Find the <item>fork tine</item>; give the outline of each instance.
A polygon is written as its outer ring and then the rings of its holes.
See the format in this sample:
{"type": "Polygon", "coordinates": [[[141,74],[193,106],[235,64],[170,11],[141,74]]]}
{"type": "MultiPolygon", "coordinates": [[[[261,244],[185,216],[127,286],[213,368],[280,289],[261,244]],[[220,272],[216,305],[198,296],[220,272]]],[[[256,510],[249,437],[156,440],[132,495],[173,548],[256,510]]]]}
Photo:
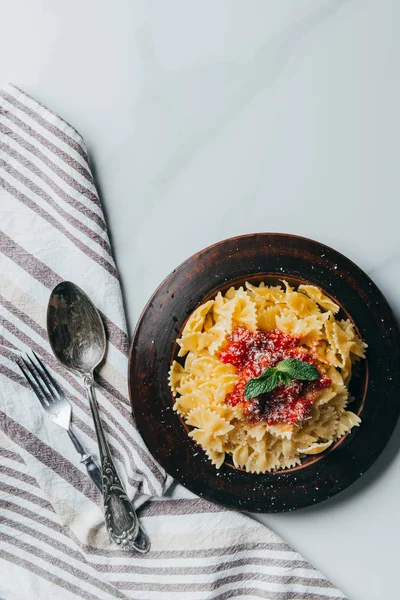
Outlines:
{"type": "MultiPolygon", "coordinates": [[[[33,354],[37,362],[38,363],[45,374],[47,376],[48,380],[55,390],[59,395],[60,397],[63,394],[58,384],[50,374],[48,370],[42,361],[36,353],[36,352],[32,350],[32,354],[33,354]]],[[[50,386],[48,385],[48,386],[50,390],[50,386]]]]}
{"type": "Polygon", "coordinates": [[[26,356],[31,364],[26,364],[41,389],[46,399],[49,404],[53,402],[55,398],[53,393],[48,383],[43,375],[40,370],[34,362],[29,354],[27,352],[26,356]]]}
{"type": "MultiPolygon", "coordinates": [[[[40,394],[35,384],[21,365],[19,361],[15,361],[18,366],[20,369],[24,377],[39,400],[41,404],[45,410],[47,408],[47,404],[46,404],[44,399],[40,394]]],[[[21,355],[21,360],[23,361],[26,366],[27,369],[28,367],[26,363],[26,362],[22,356],[21,355]]]]}
{"type": "Polygon", "coordinates": [[[49,398],[49,393],[48,389],[46,390],[45,384],[45,380],[40,375],[37,370],[37,369],[28,354],[26,354],[26,358],[30,361],[31,365],[26,361],[24,357],[22,357],[23,362],[39,388],[45,399],[48,403],[52,403],[51,393],[49,398]]]}

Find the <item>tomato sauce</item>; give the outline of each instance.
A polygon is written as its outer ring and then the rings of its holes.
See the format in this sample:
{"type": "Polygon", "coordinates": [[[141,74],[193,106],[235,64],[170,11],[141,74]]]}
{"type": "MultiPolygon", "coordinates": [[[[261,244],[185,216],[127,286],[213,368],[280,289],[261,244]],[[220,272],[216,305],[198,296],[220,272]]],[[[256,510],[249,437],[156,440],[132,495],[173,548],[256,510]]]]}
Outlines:
{"type": "Polygon", "coordinates": [[[317,368],[314,359],[306,349],[300,345],[300,339],[277,330],[255,332],[241,326],[236,328],[228,338],[226,347],[219,354],[221,362],[235,365],[238,376],[238,380],[232,392],[226,396],[225,402],[233,406],[240,405],[249,419],[256,422],[265,421],[270,425],[286,422],[295,422],[305,418],[309,415],[312,404],[320,390],[330,386],[331,380],[325,374],[313,381],[307,381],[293,380],[288,387],[281,383],[272,392],[258,396],[252,399],[245,398],[244,391],[247,383],[251,378],[259,376],[268,367],[273,367],[279,362],[288,358],[293,358],[308,362],[317,368]]]}

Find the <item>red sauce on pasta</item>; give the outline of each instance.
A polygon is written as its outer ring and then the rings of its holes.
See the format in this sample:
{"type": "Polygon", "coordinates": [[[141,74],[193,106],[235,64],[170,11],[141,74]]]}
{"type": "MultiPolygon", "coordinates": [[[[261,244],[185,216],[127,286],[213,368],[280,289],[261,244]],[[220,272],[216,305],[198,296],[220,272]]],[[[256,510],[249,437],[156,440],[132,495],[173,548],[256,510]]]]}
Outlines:
{"type": "Polygon", "coordinates": [[[220,352],[220,360],[224,363],[230,363],[236,367],[238,380],[232,392],[226,396],[225,402],[233,406],[241,405],[249,419],[256,421],[265,421],[270,425],[285,422],[294,422],[307,418],[310,412],[311,406],[319,391],[329,386],[332,382],[325,374],[313,381],[304,381],[294,380],[287,387],[282,383],[270,393],[261,395],[252,399],[245,399],[244,390],[249,379],[259,376],[268,367],[273,367],[280,361],[290,358],[294,358],[311,363],[317,367],[314,360],[306,348],[301,346],[299,338],[285,334],[278,330],[254,332],[241,326],[236,328],[228,338],[226,347],[220,352]]]}

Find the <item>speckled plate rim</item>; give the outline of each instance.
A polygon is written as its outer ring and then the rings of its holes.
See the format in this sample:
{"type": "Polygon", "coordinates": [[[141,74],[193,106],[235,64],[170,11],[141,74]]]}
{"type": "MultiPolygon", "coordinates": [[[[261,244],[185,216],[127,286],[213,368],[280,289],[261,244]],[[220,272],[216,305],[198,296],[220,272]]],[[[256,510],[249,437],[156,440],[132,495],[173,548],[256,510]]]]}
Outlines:
{"type": "MultiPolygon", "coordinates": [[[[214,256],[229,246],[242,252],[262,246],[264,252],[263,259],[273,257],[285,265],[285,258],[297,262],[297,269],[282,267],[274,270],[283,276],[293,276],[320,286],[343,306],[358,326],[359,320],[349,304],[353,305],[355,300],[335,294],[335,286],[321,284],[320,277],[313,277],[314,263],[304,273],[304,261],[318,257],[318,266],[326,270],[327,261],[335,265],[335,277],[339,276],[338,265],[343,270],[343,279],[354,279],[358,296],[368,306],[368,295],[375,299],[367,308],[368,313],[375,316],[371,321],[378,333],[376,314],[379,309],[382,334],[372,346],[378,346],[377,351],[372,351],[372,365],[376,367],[376,357],[382,352],[382,339],[393,353],[392,364],[399,364],[400,335],[395,318],[386,300],[378,288],[360,268],[342,254],[324,244],[302,237],[289,234],[269,233],[259,233],[229,238],[208,247],[185,260],[158,287],[146,305],[138,322],[131,345],[128,376],[130,397],[136,422],[145,442],[154,456],[171,475],[192,491],[210,500],[232,508],[261,512],[277,512],[296,509],[325,500],[347,487],[367,470],[376,459],[388,441],[400,411],[399,403],[393,403],[394,391],[399,381],[398,368],[384,392],[391,409],[387,419],[382,422],[382,415],[372,414],[380,423],[381,435],[371,437],[368,451],[355,470],[352,450],[357,449],[353,440],[365,439],[370,429],[365,423],[356,431],[334,445],[335,449],[317,461],[323,469],[331,469],[336,479],[332,485],[327,485],[326,478],[318,479],[320,472],[313,472],[310,465],[272,474],[259,475],[243,473],[249,479],[242,494],[234,480],[243,484],[237,470],[225,464],[219,472],[206,460],[198,460],[186,452],[179,462],[174,454],[177,438],[172,435],[163,436],[161,430],[155,437],[148,422],[166,414],[169,409],[165,406],[163,410],[147,401],[143,402],[144,379],[148,381],[148,376],[138,376],[138,367],[143,346],[143,326],[156,302],[166,298],[169,309],[174,295],[170,289],[181,273],[190,273],[200,276],[204,270],[204,257],[211,256],[210,269],[217,263],[214,256]],[[337,467],[349,460],[353,461],[353,467],[346,477],[336,477],[345,471],[337,467]],[[276,492],[278,487],[292,489],[285,500],[276,492]],[[274,489],[274,502],[265,500],[266,494],[274,489]],[[258,492],[251,497],[247,494],[248,488],[258,492]],[[312,486],[313,493],[303,491],[308,485],[312,486]],[[335,456],[334,460],[328,460],[329,456],[335,456]],[[298,471],[296,476],[289,471],[298,471]]],[[[158,363],[168,363],[168,369],[172,356],[172,346],[189,313],[208,296],[228,284],[220,280],[208,286],[208,291],[188,300],[189,305],[184,315],[180,314],[172,333],[170,326],[170,351],[158,363]]],[[[259,265],[255,264],[247,276],[242,273],[241,278],[251,279],[260,273],[259,265]]],[[[158,313],[159,330],[163,328],[162,313],[166,303],[161,302],[158,313]]],[[[371,383],[365,390],[367,407],[372,406],[372,400],[367,398],[371,388],[371,383]]],[[[190,443],[194,444],[183,429],[177,436],[184,435],[190,443]]],[[[172,402],[168,387],[163,393],[172,402]]],[[[169,418],[179,422],[179,417],[173,413],[169,418]]],[[[371,364],[370,349],[367,361],[371,364]]],[[[273,270],[268,270],[267,277],[273,270]]]]}

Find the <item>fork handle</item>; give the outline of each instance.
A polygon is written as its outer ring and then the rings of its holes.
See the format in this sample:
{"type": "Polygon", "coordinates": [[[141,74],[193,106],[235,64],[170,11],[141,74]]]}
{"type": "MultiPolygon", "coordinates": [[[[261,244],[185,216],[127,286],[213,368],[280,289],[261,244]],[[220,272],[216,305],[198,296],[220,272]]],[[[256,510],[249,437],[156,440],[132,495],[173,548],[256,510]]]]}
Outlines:
{"type": "Polygon", "coordinates": [[[75,435],[70,428],[67,431],[70,438],[75,448],[79,454],[84,455],[85,453],[84,449],[75,435]]]}
{"type": "Polygon", "coordinates": [[[98,489],[103,493],[103,485],[101,471],[99,467],[93,459],[92,455],[86,453],[83,448],[78,439],[75,435],[71,429],[68,429],[68,434],[74,446],[77,451],[81,456],[81,460],[80,462],[84,464],[88,473],[88,474],[98,489]]]}
{"type": "Polygon", "coordinates": [[[81,461],[86,467],[88,474],[98,489],[103,493],[103,484],[101,471],[98,465],[97,465],[90,454],[83,456],[81,461]]]}

